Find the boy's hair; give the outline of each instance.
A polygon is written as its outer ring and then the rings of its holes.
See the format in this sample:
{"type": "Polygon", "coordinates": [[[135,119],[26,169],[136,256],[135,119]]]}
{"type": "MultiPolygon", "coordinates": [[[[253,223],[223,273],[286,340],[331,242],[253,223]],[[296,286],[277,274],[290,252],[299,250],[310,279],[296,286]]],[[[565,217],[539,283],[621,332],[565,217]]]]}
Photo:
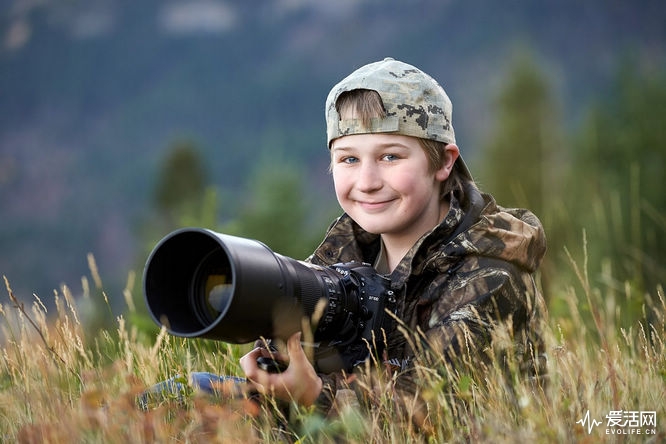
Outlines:
{"type": "MultiPolygon", "coordinates": [[[[387,114],[380,96],[375,90],[361,89],[356,89],[341,93],[338,98],[335,105],[337,112],[340,116],[348,116],[353,115],[355,119],[364,127],[370,127],[371,123],[374,119],[384,119],[387,114]]],[[[442,165],[444,153],[444,149],[447,143],[435,140],[416,137],[425,153],[428,160],[429,168],[429,172],[433,172],[439,169],[442,165]]],[[[453,190],[463,190],[463,183],[470,180],[461,172],[459,167],[460,163],[456,162],[447,180],[443,181],[440,191],[440,196],[443,197],[453,190]]]]}

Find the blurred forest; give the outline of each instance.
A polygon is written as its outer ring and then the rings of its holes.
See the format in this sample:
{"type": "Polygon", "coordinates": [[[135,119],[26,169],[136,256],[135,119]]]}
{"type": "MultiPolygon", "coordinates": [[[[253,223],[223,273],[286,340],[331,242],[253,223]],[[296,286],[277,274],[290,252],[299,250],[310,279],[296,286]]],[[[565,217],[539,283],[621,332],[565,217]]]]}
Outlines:
{"type": "MultiPolygon", "coordinates": [[[[120,307],[128,273],[136,271],[138,284],[143,263],[156,241],[178,226],[200,226],[261,240],[277,252],[297,258],[307,257],[338,210],[328,173],[323,106],[329,88],[356,67],[389,56],[412,63],[437,78],[452,98],[458,143],[482,189],[493,194],[502,205],[531,207],[544,222],[550,250],[541,276],[548,297],[576,280],[570,257],[587,260],[589,277],[624,296],[628,307],[639,317],[643,298],[666,280],[666,198],[663,194],[666,144],[666,9],[660,1],[566,0],[555,2],[473,0],[397,2],[358,1],[320,2],[313,0],[160,2],[153,0],[35,1],[3,0],[0,23],[0,274],[7,276],[17,296],[48,295],[65,283],[76,291],[80,277],[88,274],[88,252],[95,256],[112,306],[120,307]]],[[[551,309],[557,310],[558,301],[550,298],[551,309]]]]}

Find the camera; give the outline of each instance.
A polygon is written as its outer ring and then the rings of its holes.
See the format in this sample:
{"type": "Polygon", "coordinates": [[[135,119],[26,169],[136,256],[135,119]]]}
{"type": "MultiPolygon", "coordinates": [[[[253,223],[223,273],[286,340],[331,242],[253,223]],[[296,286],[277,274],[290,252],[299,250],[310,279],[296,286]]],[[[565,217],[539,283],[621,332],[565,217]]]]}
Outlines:
{"type": "Polygon", "coordinates": [[[224,234],[201,228],[185,228],[170,233],[159,242],[148,257],[143,278],[145,300],[151,316],[158,325],[165,326],[169,333],[180,337],[205,338],[240,344],[263,338],[286,338],[305,327],[311,328],[315,369],[325,373],[340,370],[350,370],[357,364],[366,360],[370,354],[381,355],[387,335],[393,325],[396,301],[389,279],[379,274],[369,264],[358,262],[341,263],[324,267],[277,254],[260,241],[224,234]]]}

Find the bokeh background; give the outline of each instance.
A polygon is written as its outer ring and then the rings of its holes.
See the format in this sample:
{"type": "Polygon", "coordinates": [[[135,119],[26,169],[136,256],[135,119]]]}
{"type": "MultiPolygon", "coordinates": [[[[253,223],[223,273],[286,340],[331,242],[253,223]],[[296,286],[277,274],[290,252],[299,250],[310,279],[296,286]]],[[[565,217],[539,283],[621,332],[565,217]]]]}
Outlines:
{"type": "Polygon", "coordinates": [[[418,66],[438,80],[452,97],[458,143],[479,184],[505,206],[528,206],[544,221],[550,243],[541,278],[552,310],[557,310],[557,292],[576,280],[571,258],[587,262],[590,278],[620,292],[640,295],[626,303],[640,313],[641,296],[664,282],[666,251],[666,198],[663,193],[666,146],[666,5],[658,0],[510,0],[338,0],[225,0],[158,1],[152,0],[2,0],[0,10],[0,274],[7,277],[16,296],[29,301],[34,293],[46,300],[64,284],[79,294],[93,256],[111,307],[124,307],[122,291],[129,284],[140,301],[140,274],[148,253],[160,238],[179,226],[201,226],[262,240],[277,252],[302,259],[315,247],[331,219],[339,213],[332,190],[325,145],[324,102],[330,87],[358,66],[390,56],[418,66]]]}

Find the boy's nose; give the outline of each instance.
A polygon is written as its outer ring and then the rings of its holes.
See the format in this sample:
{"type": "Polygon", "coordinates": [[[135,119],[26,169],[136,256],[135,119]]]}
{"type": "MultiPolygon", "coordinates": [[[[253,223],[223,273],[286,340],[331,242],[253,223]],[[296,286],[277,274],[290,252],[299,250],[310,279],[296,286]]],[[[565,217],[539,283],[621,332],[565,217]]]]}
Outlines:
{"type": "Polygon", "coordinates": [[[365,192],[369,192],[374,191],[382,187],[381,175],[376,166],[370,163],[366,163],[359,168],[359,173],[356,182],[356,187],[361,191],[365,192]]]}

